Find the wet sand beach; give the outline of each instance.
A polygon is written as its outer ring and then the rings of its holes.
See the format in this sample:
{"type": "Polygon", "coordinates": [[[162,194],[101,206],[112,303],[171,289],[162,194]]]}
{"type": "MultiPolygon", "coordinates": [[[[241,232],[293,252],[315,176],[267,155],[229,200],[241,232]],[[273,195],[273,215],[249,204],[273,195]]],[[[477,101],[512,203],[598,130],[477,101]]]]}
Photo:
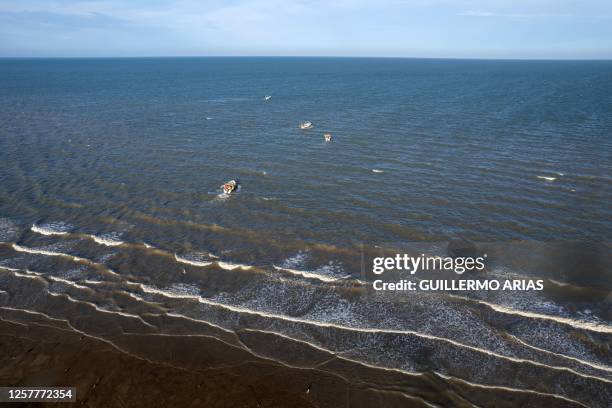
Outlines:
{"type": "MultiPolygon", "coordinates": [[[[106,342],[40,321],[27,327],[20,323],[13,323],[3,319],[0,323],[1,334],[0,339],[0,377],[4,386],[58,386],[77,387],[77,405],[92,407],[281,407],[311,407],[315,406],[304,391],[293,381],[299,377],[290,374],[282,367],[248,361],[227,367],[209,367],[204,363],[187,367],[173,366],[171,361],[158,361],[122,351],[106,342]]],[[[29,406],[66,406],[66,403],[30,403],[29,406]]],[[[200,353],[199,348],[191,348],[189,353],[200,353]]],[[[25,404],[5,404],[17,406],[25,404]]]]}
{"type": "MultiPolygon", "coordinates": [[[[196,345],[188,338],[178,336],[143,338],[125,335],[131,339],[115,339],[123,348],[104,340],[82,334],[55,320],[10,311],[2,310],[0,345],[3,351],[0,361],[0,377],[6,386],[76,386],[78,405],[93,407],[144,407],[161,406],[211,407],[288,407],[349,406],[362,407],[382,406],[389,407],[428,407],[427,400],[443,406],[469,407],[478,402],[488,404],[494,401],[497,407],[536,406],[574,407],[579,405],[550,396],[499,390],[493,394],[458,381],[445,382],[441,377],[430,374],[407,376],[397,372],[377,373],[374,369],[342,361],[339,368],[330,363],[328,369],[319,364],[320,370],[308,364],[303,366],[279,364],[252,356],[233,364],[219,364],[223,359],[234,360],[236,356],[232,350],[221,351],[205,339],[199,338],[196,345]],[[331,374],[338,368],[351,371],[351,375],[345,378],[331,374]],[[216,358],[203,357],[213,350],[216,358]],[[152,346],[143,347],[144,343],[158,343],[152,346]]],[[[317,351],[311,350],[295,359],[316,358],[317,351]]],[[[67,406],[63,403],[31,403],[30,406],[67,406]]],[[[28,404],[7,404],[21,407],[28,404]]]]}

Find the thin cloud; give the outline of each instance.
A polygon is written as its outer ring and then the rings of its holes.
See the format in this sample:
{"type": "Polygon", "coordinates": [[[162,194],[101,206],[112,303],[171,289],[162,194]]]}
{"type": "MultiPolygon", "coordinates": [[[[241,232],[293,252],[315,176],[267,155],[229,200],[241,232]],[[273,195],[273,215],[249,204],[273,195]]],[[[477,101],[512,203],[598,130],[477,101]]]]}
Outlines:
{"type": "Polygon", "coordinates": [[[533,55],[537,48],[539,58],[582,54],[586,43],[593,56],[610,58],[612,3],[608,0],[585,0],[585,4],[578,4],[573,0],[396,0],[232,0],[63,0],[0,0],[0,56],[24,55],[339,55],[520,57],[533,55]],[[531,26],[527,35],[525,25],[531,26]]]}
{"type": "Polygon", "coordinates": [[[4,12],[0,11],[0,20],[6,24],[12,24],[22,26],[22,28],[42,27],[58,31],[76,31],[82,29],[110,29],[118,27],[126,23],[122,19],[95,12],[91,13],[76,13],[72,14],[66,13],[59,13],[36,11],[4,12]]]}
{"type": "Polygon", "coordinates": [[[497,14],[496,13],[485,11],[470,10],[462,12],[458,15],[465,16],[485,17],[487,17],[497,16],[497,14]]]}
{"type": "Polygon", "coordinates": [[[474,10],[468,10],[462,12],[458,14],[459,16],[478,17],[489,17],[504,18],[523,19],[546,18],[554,18],[571,17],[571,14],[554,14],[534,13],[530,14],[526,13],[500,13],[488,11],[474,10]]]}

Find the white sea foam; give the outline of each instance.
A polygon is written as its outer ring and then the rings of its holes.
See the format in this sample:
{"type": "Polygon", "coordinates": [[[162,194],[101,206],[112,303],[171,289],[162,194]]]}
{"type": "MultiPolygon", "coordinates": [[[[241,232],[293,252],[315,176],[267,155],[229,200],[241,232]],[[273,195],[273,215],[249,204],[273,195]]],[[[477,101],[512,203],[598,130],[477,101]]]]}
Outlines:
{"type": "Polygon", "coordinates": [[[93,235],[89,235],[90,238],[94,240],[94,242],[98,243],[98,244],[112,247],[113,246],[118,246],[124,244],[124,242],[120,240],[117,239],[117,234],[106,234],[104,235],[99,236],[93,235]]]}
{"type": "Polygon", "coordinates": [[[307,319],[269,312],[250,309],[244,307],[221,303],[205,298],[199,295],[187,293],[176,293],[173,288],[160,289],[147,285],[134,282],[128,282],[140,287],[146,293],[155,294],[170,298],[178,298],[191,299],[203,304],[224,309],[233,312],[253,315],[265,318],[325,328],[333,328],[338,330],[342,330],[365,333],[380,333],[404,335],[411,335],[419,338],[442,342],[460,348],[472,351],[504,360],[521,363],[526,363],[551,369],[570,372],[578,376],[586,378],[592,378],[612,384],[612,380],[604,378],[581,373],[574,370],[568,367],[550,365],[536,361],[502,354],[491,350],[467,344],[448,338],[433,335],[412,330],[404,330],[364,327],[356,327],[328,322],[307,319]]]}
{"type": "Polygon", "coordinates": [[[46,278],[56,282],[60,282],[79,289],[87,289],[91,290],[91,288],[76,283],[76,282],[66,279],[55,276],[50,275],[46,275],[46,278]]]}
{"type": "Polygon", "coordinates": [[[27,269],[19,269],[3,267],[0,266],[0,269],[4,269],[9,271],[13,273],[15,276],[28,277],[30,278],[35,277],[43,276],[43,273],[37,272],[32,271],[27,269]]]}
{"type": "Polygon", "coordinates": [[[187,264],[195,266],[199,266],[203,267],[211,265],[214,262],[210,261],[204,261],[192,259],[185,258],[185,257],[174,254],[176,261],[185,264],[187,264]]]}
{"type": "Polygon", "coordinates": [[[63,297],[74,303],[79,303],[88,305],[98,311],[104,313],[120,315],[129,318],[138,320],[144,324],[150,327],[154,328],[154,326],[146,321],[140,316],[124,312],[107,310],[97,305],[92,302],[82,300],[78,300],[65,293],[56,293],[49,290],[49,295],[56,297],[63,297]]]}
{"type": "Polygon", "coordinates": [[[142,297],[135,294],[131,292],[124,291],[121,293],[124,293],[136,300],[142,302],[146,301],[142,297]]]}
{"type": "Polygon", "coordinates": [[[576,362],[580,364],[589,366],[598,370],[612,372],[612,367],[605,366],[600,364],[593,363],[589,361],[572,356],[554,352],[549,350],[538,347],[528,343],[513,335],[508,333],[507,335],[511,336],[514,340],[523,345],[529,348],[545,353],[554,355],[558,357],[576,362]]]}
{"type": "Polygon", "coordinates": [[[306,278],[315,279],[324,282],[334,282],[339,280],[341,278],[334,278],[313,272],[305,271],[277,266],[273,264],[273,267],[277,270],[289,273],[294,275],[301,276],[306,278]]]}
{"type": "Polygon", "coordinates": [[[76,261],[80,261],[85,262],[92,263],[90,260],[86,259],[60,252],[52,251],[44,249],[24,247],[16,244],[12,244],[12,246],[15,251],[27,253],[43,255],[52,256],[58,256],[71,258],[76,261]]]}
{"type": "Polygon", "coordinates": [[[534,394],[542,396],[546,396],[563,400],[571,403],[575,405],[583,406],[586,408],[587,406],[582,403],[578,401],[559,394],[553,393],[548,393],[529,389],[519,388],[515,388],[504,386],[477,383],[468,381],[462,378],[450,376],[441,372],[435,371],[435,374],[447,380],[453,380],[458,381],[461,383],[467,384],[473,387],[491,390],[503,390],[507,392],[518,393],[525,393],[534,394]]]}
{"type": "Polygon", "coordinates": [[[379,169],[372,169],[372,172],[377,173],[384,173],[384,171],[379,169]]]}
{"type": "Polygon", "coordinates": [[[64,223],[47,223],[39,225],[34,224],[31,226],[31,230],[42,235],[49,236],[57,235],[59,236],[68,234],[68,231],[71,227],[64,223]]]}
{"type": "Polygon", "coordinates": [[[303,268],[306,262],[310,256],[308,252],[300,250],[295,255],[285,259],[280,266],[272,265],[276,270],[286,272],[294,275],[317,280],[324,282],[334,282],[351,276],[349,275],[341,276],[334,276],[342,272],[342,267],[334,262],[330,262],[327,264],[321,266],[315,270],[304,270],[298,268],[303,268]]]}
{"type": "Polygon", "coordinates": [[[254,267],[250,265],[238,264],[229,263],[227,262],[217,261],[218,266],[223,269],[228,270],[233,270],[239,268],[244,270],[248,270],[253,268],[254,267]]]}
{"type": "Polygon", "coordinates": [[[87,279],[83,281],[86,282],[84,283],[96,285],[102,284],[104,283],[103,281],[91,280],[87,279]]]}
{"type": "Polygon", "coordinates": [[[15,251],[33,254],[49,256],[58,257],[64,257],[69,258],[77,262],[82,262],[90,265],[103,267],[109,275],[120,276],[118,273],[109,268],[102,264],[93,261],[89,259],[76,256],[61,252],[48,250],[49,249],[36,248],[32,248],[21,246],[17,244],[12,244],[12,247],[15,251]]]}
{"type": "MultiPolygon", "coordinates": [[[[176,283],[169,287],[165,288],[165,291],[172,294],[177,297],[181,297],[185,296],[190,297],[200,297],[200,289],[196,285],[183,283],[176,283]]],[[[134,282],[129,282],[132,283],[134,282]]]]}
{"type": "Polygon", "coordinates": [[[556,177],[542,176],[538,175],[537,178],[545,180],[551,182],[556,180],[557,179],[556,177]]]}
{"type": "Polygon", "coordinates": [[[37,276],[34,274],[27,273],[13,272],[15,276],[20,277],[22,277],[30,279],[37,279],[37,276]]]}
{"type": "Polygon", "coordinates": [[[552,279],[548,278],[549,281],[559,286],[568,286],[571,284],[563,282],[562,282],[552,279]]]}
{"type": "Polygon", "coordinates": [[[307,252],[300,250],[293,256],[289,257],[282,262],[281,267],[286,268],[294,268],[298,267],[303,266],[306,260],[308,259],[309,255],[307,252]]]}
{"type": "Polygon", "coordinates": [[[329,261],[328,263],[320,266],[312,272],[319,273],[333,277],[340,277],[339,275],[342,275],[341,278],[345,279],[346,278],[350,278],[351,276],[345,272],[344,268],[341,263],[334,261],[329,261]]]}
{"type": "Polygon", "coordinates": [[[605,333],[612,333],[612,326],[590,322],[583,321],[565,317],[546,314],[515,309],[481,300],[477,300],[478,303],[486,305],[498,312],[506,314],[522,316],[529,318],[546,320],[564,324],[575,328],[598,332],[605,333]]]}

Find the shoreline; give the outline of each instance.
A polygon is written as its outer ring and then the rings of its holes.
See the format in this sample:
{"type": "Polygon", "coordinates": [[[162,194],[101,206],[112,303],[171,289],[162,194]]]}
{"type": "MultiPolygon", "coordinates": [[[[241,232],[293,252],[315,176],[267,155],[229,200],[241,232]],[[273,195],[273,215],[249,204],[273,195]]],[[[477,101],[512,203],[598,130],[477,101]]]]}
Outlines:
{"type": "MultiPolygon", "coordinates": [[[[106,343],[95,338],[40,324],[26,325],[1,319],[0,324],[0,348],[6,351],[0,359],[0,378],[4,386],[74,386],[77,390],[77,403],[92,407],[154,406],[259,407],[291,407],[306,408],[315,406],[305,393],[299,393],[284,380],[280,370],[269,370],[268,375],[252,376],[238,367],[186,369],[137,357],[120,351],[106,343]]],[[[36,406],[55,406],[55,403],[40,403],[36,406]]]]}
{"type": "MultiPolygon", "coordinates": [[[[156,318],[159,325],[166,321],[166,330],[158,333],[133,331],[137,327],[121,327],[120,332],[112,330],[102,337],[75,328],[64,320],[25,310],[0,307],[0,346],[5,352],[0,358],[0,380],[4,386],[76,386],[77,403],[93,407],[157,406],[226,407],[332,407],[343,406],[428,407],[432,404],[453,407],[482,406],[513,407],[519,405],[569,407],[582,406],[580,402],[560,395],[505,387],[491,387],[431,371],[419,371],[410,373],[363,364],[284,336],[247,329],[237,331],[236,336],[245,349],[231,347],[231,337],[222,339],[193,327],[181,329],[170,322],[173,317],[160,315],[156,318]]],[[[117,322],[93,316],[72,316],[75,323],[83,319],[92,324],[109,328],[117,322]]],[[[428,355],[421,355],[421,364],[427,364],[428,355]]],[[[50,402],[41,406],[56,406],[50,402]]]]}

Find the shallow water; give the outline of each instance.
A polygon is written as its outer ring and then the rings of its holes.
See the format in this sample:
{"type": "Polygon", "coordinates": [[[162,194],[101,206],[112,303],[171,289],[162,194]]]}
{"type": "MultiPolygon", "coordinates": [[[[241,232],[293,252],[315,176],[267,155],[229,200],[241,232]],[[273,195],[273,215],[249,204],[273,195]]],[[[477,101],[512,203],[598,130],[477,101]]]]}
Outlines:
{"type": "MultiPolygon", "coordinates": [[[[311,365],[313,361],[295,361],[295,349],[348,360],[324,369],[358,385],[354,372],[373,370],[371,386],[391,401],[394,376],[435,375],[448,397],[447,405],[469,403],[494,407],[515,397],[530,398],[533,406],[568,405],[606,406],[612,397],[610,290],[612,286],[609,239],[612,225],[612,145],[612,62],[556,62],[263,58],[0,60],[0,311],[28,310],[66,321],[77,330],[117,342],[117,333],[188,333],[201,330],[194,322],[214,325],[216,339],[239,332],[239,347],[283,364],[311,365]],[[406,243],[426,242],[431,252],[457,238],[479,242],[492,255],[488,276],[503,279],[538,277],[547,279],[544,292],[427,293],[378,295],[367,292],[361,267],[362,245],[393,248],[406,243]],[[222,182],[239,179],[241,190],[227,198],[220,194],[222,182]],[[298,123],[313,120],[313,130],[299,130],[298,123]],[[159,315],[172,316],[180,323],[160,323],[159,315]],[[323,142],[323,132],[333,133],[333,142],[323,142]]],[[[424,380],[403,393],[434,404],[440,390],[424,380]]],[[[335,406],[328,389],[312,392],[323,406],[335,406]]]]}

